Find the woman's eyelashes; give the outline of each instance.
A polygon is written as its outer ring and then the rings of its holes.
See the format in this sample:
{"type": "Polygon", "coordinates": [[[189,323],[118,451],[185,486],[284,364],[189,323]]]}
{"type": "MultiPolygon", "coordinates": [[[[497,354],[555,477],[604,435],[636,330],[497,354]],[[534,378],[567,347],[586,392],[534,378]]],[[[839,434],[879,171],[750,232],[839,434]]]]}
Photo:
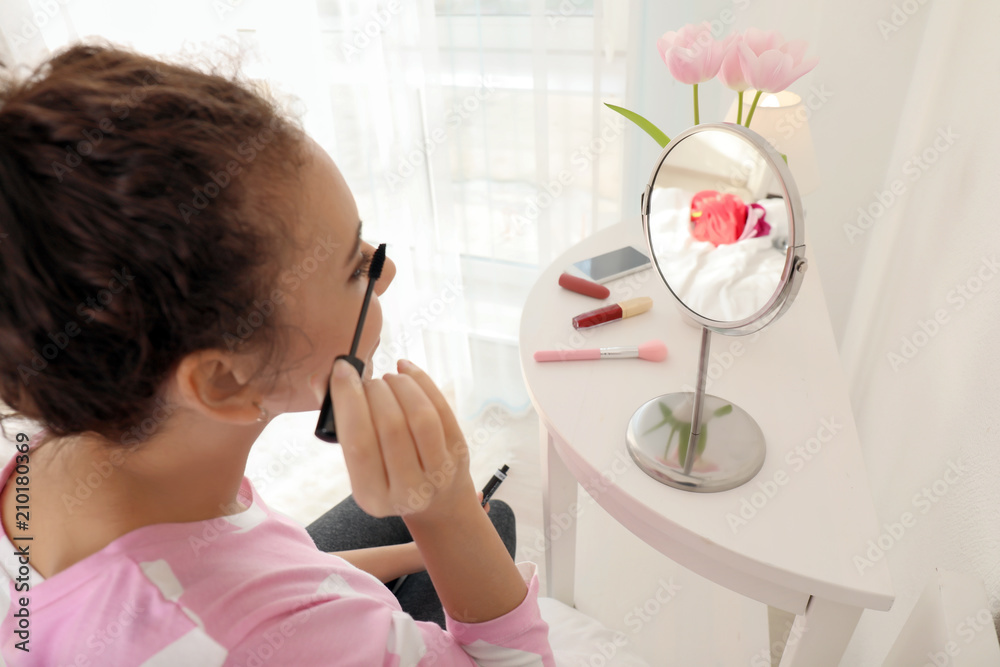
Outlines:
{"type": "Polygon", "coordinates": [[[374,252],[363,251],[361,260],[355,269],[351,276],[351,281],[355,281],[360,279],[367,274],[370,267],[374,252]]]}

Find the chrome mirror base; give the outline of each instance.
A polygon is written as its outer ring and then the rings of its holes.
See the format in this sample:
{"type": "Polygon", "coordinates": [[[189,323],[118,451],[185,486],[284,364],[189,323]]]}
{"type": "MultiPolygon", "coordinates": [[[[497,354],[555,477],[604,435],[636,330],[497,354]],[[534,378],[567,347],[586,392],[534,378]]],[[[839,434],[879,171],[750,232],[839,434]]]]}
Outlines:
{"type": "Polygon", "coordinates": [[[756,421],[743,409],[719,397],[707,394],[703,396],[701,427],[695,456],[687,460],[687,447],[696,393],[681,392],[659,396],[643,404],[630,419],[626,436],[627,448],[632,458],[643,471],[661,483],[683,490],[699,492],[718,492],[736,488],[753,478],[763,466],[766,450],[764,435],[756,421]]]}

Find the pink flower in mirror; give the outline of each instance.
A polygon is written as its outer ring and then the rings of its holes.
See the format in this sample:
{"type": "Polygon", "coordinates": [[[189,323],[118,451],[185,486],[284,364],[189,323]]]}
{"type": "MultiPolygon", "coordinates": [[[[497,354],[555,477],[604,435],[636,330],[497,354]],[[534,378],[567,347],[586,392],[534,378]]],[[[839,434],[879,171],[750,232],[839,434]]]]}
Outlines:
{"type": "Polygon", "coordinates": [[[734,243],[741,239],[747,219],[747,206],[741,199],[731,194],[725,194],[712,190],[697,192],[692,198],[690,208],[691,236],[698,241],[709,242],[716,246],[734,243]]]}
{"type": "Polygon", "coordinates": [[[803,40],[784,41],[780,33],[773,31],[764,31],[754,28],[748,28],[740,44],[736,46],[739,56],[743,76],[749,85],[761,92],[776,93],[785,90],[795,81],[813,69],[818,62],[818,57],[806,58],[805,54],[808,44],[803,40]]]}
{"type": "Polygon", "coordinates": [[[724,55],[732,36],[720,41],[715,39],[708,21],[700,24],[689,24],[677,31],[667,31],[657,42],[657,47],[662,59],[675,79],[686,84],[698,84],[714,78],[718,72],[724,55]]]}
{"type": "Polygon", "coordinates": [[[746,222],[739,240],[740,240],[770,235],[771,226],[765,219],[766,212],[763,206],[757,203],[752,203],[748,205],[746,222]]]}
{"type": "Polygon", "coordinates": [[[690,208],[691,235],[695,240],[711,243],[715,246],[734,243],[747,239],[769,235],[772,226],[764,219],[766,210],[758,203],[745,204],[737,195],[709,190],[697,192],[692,198],[690,208]]]}

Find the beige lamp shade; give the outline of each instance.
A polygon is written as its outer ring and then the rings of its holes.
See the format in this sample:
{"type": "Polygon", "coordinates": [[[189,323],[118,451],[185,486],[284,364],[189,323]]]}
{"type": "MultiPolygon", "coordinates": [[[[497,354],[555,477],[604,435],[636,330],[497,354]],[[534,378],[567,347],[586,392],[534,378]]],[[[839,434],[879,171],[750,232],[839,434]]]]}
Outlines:
{"type": "MultiPolygon", "coordinates": [[[[815,191],[821,183],[808,121],[810,111],[795,93],[784,91],[776,94],[764,93],[760,98],[749,128],[763,137],[777,150],[787,156],[787,162],[801,196],[815,191]]],[[[742,118],[745,124],[756,90],[744,91],[742,118]]],[[[738,96],[731,106],[724,121],[735,123],[737,118],[738,96]]]]}

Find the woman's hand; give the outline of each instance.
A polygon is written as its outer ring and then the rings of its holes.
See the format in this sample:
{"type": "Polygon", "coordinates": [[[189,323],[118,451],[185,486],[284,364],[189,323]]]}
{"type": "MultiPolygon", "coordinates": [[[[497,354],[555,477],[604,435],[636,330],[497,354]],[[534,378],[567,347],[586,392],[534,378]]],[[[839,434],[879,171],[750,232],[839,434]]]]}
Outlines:
{"type": "Polygon", "coordinates": [[[449,405],[429,376],[410,362],[401,359],[398,364],[399,374],[390,374],[363,383],[354,368],[347,361],[337,360],[334,366],[330,388],[336,418],[338,435],[342,446],[355,500],[364,511],[375,517],[395,515],[402,516],[421,514],[423,518],[446,519],[451,512],[476,501],[476,492],[469,474],[469,452],[464,436],[449,405]]]}
{"type": "Polygon", "coordinates": [[[356,503],[371,516],[402,515],[445,610],[455,620],[468,623],[485,622],[512,611],[525,599],[528,589],[492,523],[477,501],[477,493],[469,474],[469,451],[456,419],[438,388],[424,372],[405,360],[398,363],[399,375],[390,374],[363,384],[354,367],[340,359],[335,362],[330,388],[339,433],[356,503]]]}

